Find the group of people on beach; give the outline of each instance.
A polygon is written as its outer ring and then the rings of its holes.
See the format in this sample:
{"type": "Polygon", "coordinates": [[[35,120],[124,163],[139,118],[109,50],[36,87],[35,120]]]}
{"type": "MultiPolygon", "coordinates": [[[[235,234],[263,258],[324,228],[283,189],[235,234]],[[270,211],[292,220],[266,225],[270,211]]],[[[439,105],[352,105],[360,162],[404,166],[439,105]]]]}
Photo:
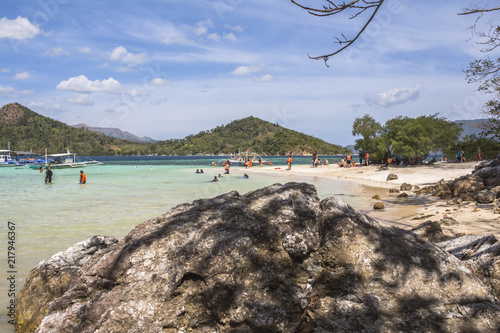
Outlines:
{"type": "MultiPolygon", "coordinates": [[[[45,184],[51,184],[52,182],[53,175],[54,175],[52,170],[51,170],[50,166],[47,166],[45,170],[45,178],[44,180],[45,184]]],[[[79,183],[80,184],[86,184],[86,176],[82,169],[80,172],[79,183]]],[[[40,173],[43,173],[44,170],[42,166],[40,166],[40,173]]]]}

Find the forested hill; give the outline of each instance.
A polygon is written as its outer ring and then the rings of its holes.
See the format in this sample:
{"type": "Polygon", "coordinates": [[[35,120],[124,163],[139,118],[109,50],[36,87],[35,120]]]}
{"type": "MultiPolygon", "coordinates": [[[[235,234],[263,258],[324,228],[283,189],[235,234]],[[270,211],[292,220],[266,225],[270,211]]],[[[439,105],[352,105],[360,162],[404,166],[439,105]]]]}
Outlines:
{"type": "Polygon", "coordinates": [[[190,135],[181,140],[169,140],[152,144],[160,151],[179,152],[182,154],[195,154],[209,152],[216,154],[243,151],[247,149],[260,154],[273,155],[284,155],[288,154],[297,155],[308,155],[316,152],[322,154],[343,154],[350,151],[341,146],[328,143],[318,138],[285,128],[279,125],[268,122],[252,116],[250,116],[210,130],[201,132],[195,135],[190,135]]]}
{"type": "Polygon", "coordinates": [[[274,155],[290,153],[294,155],[318,153],[323,154],[347,153],[347,149],[337,145],[333,145],[317,138],[270,123],[254,117],[249,117],[206,131],[180,139],[144,143],[132,142],[114,138],[82,128],[74,128],[63,123],[41,115],[17,103],[11,103],[0,108],[0,149],[6,149],[9,140],[12,150],[31,150],[42,153],[46,148],[50,154],[64,152],[68,149],[80,155],[136,155],[140,154],[181,155],[232,153],[249,149],[260,154],[274,155]]]}
{"type": "Polygon", "coordinates": [[[43,153],[46,148],[49,153],[59,153],[66,152],[67,149],[80,155],[114,155],[127,145],[124,141],[106,136],[102,134],[83,129],[76,129],[63,123],[41,115],[17,103],[12,103],[3,106],[0,110],[0,149],[7,149],[9,140],[13,151],[29,151],[31,148],[33,152],[43,153]]]}

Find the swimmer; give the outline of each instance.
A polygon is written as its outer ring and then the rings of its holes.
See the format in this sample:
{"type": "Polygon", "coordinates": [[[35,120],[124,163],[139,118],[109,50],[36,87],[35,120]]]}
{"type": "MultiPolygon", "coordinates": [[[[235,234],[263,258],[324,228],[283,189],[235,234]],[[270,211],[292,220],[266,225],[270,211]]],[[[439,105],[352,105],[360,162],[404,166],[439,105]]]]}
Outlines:
{"type": "Polygon", "coordinates": [[[248,179],[250,177],[245,173],[243,176],[244,179],[248,179]]]}
{"type": "Polygon", "coordinates": [[[82,169],[80,172],[80,184],[86,184],[86,176],[83,171],[82,169]]]}
{"type": "Polygon", "coordinates": [[[212,182],[217,182],[218,181],[217,176],[214,176],[214,180],[213,178],[212,182]]]}

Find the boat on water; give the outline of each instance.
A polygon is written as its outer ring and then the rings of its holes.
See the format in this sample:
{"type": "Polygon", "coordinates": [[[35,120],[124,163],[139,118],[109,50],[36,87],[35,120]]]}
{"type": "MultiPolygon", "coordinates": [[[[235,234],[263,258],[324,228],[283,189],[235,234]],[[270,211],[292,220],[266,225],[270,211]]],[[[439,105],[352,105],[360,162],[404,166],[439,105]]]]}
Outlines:
{"type": "Polygon", "coordinates": [[[41,167],[45,167],[50,166],[51,169],[70,168],[78,168],[95,165],[101,165],[102,163],[98,161],[92,160],[76,162],[76,153],[71,153],[68,149],[66,153],[52,154],[45,155],[45,160],[41,163],[29,164],[29,168],[38,169],[41,167]]]}
{"type": "Polygon", "coordinates": [[[23,151],[12,151],[12,159],[16,164],[18,166],[23,166],[31,164],[37,164],[42,163],[45,161],[44,160],[40,158],[38,153],[23,151]]]}
{"type": "Polygon", "coordinates": [[[17,166],[17,164],[11,157],[11,151],[9,150],[0,150],[0,167],[6,167],[17,166]]]}
{"type": "Polygon", "coordinates": [[[226,165],[228,162],[232,166],[243,166],[250,167],[256,164],[262,164],[267,163],[273,165],[271,162],[263,160],[257,153],[251,152],[247,150],[243,153],[239,152],[236,154],[224,159],[220,159],[218,162],[214,162],[213,165],[226,165]]]}

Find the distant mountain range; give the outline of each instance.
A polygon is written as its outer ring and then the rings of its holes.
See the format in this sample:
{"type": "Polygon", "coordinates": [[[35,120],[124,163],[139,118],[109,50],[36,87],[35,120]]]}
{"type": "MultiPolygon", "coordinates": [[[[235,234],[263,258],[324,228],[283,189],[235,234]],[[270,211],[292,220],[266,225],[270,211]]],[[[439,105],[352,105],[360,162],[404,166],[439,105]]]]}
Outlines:
{"type": "Polygon", "coordinates": [[[454,122],[457,123],[462,124],[463,132],[461,133],[461,137],[463,138],[468,135],[478,135],[482,132],[484,127],[485,127],[484,124],[488,123],[488,119],[476,119],[472,120],[458,120],[454,122]]]}
{"type": "Polygon", "coordinates": [[[75,125],[71,125],[72,127],[77,128],[83,128],[87,129],[91,131],[103,133],[103,134],[113,138],[122,139],[134,142],[140,142],[144,143],[151,142],[157,141],[147,136],[143,137],[139,137],[126,131],[123,131],[117,128],[96,127],[92,127],[82,123],[75,125]]]}

